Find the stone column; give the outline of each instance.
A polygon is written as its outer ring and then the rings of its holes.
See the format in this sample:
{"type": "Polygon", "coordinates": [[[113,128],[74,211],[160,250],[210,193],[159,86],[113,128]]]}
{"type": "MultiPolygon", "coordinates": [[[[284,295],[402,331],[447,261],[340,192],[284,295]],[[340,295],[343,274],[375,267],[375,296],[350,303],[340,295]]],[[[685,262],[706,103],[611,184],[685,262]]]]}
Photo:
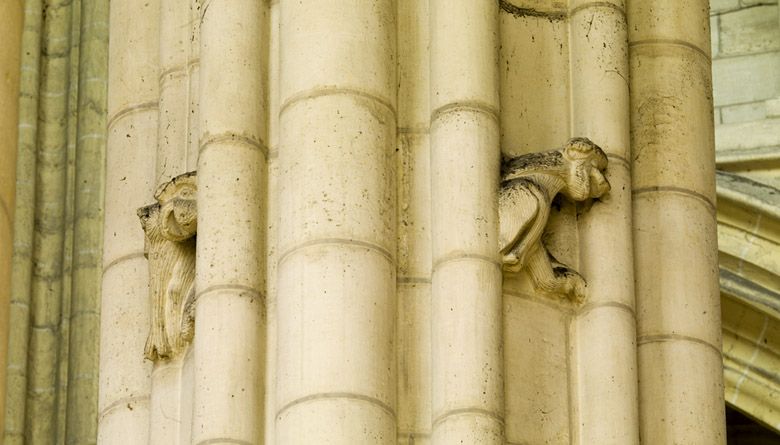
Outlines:
{"type": "Polygon", "coordinates": [[[432,444],[472,443],[503,444],[503,393],[501,265],[498,249],[497,197],[500,153],[498,114],[498,4],[490,0],[430,1],[431,60],[431,178],[432,288],[432,423],[432,444]]]}
{"type": "Polygon", "coordinates": [[[628,2],[630,56],[634,239],[637,304],[640,417],[640,436],[643,443],[724,444],[725,440],[718,259],[715,211],[715,180],[709,20],[707,0],[681,2],[675,0],[637,1],[628,2]]]}
{"type": "Polygon", "coordinates": [[[11,299],[11,261],[13,250],[15,191],[17,146],[17,129],[19,112],[20,67],[24,5],[24,0],[15,0],[0,3],[0,39],[4,42],[0,47],[0,103],[0,134],[4,135],[0,143],[0,185],[0,425],[4,424],[6,393],[6,370],[8,346],[9,306],[11,299]]]}
{"type": "Polygon", "coordinates": [[[198,223],[196,273],[197,299],[194,344],[194,401],[191,442],[195,444],[228,443],[263,444],[263,395],[265,356],[265,255],[266,107],[265,79],[267,35],[267,3],[255,0],[212,0],[203,7],[201,16],[199,94],[200,107],[199,122],[200,142],[198,162],[198,223]]]}
{"type": "Polygon", "coordinates": [[[15,198],[17,205],[14,214],[13,238],[12,291],[9,317],[7,381],[3,382],[6,393],[4,443],[10,445],[23,444],[27,381],[27,358],[29,342],[30,303],[33,266],[32,257],[35,199],[35,184],[38,114],[40,55],[40,43],[42,27],[42,0],[26,0],[25,5],[20,80],[17,164],[17,172],[15,198]]]}
{"type": "Polygon", "coordinates": [[[395,212],[396,44],[395,1],[346,2],[335,0],[315,2],[281,2],[280,140],[279,155],[279,208],[277,310],[277,369],[276,444],[353,443],[396,444],[395,282],[396,220],[395,212]]]}
{"type": "Polygon", "coordinates": [[[66,443],[90,443],[96,439],[100,318],[101,263],[103,228],[104,179],[108,44],[108,0],[81,0],[80,25],[80,44],[78,66],[78,90],[77,145],[75,159],[75,188],[72,275],[71,289],[66,422],[66,443]]]}
{"type": "Polygon", "coordinates": [[[430,66],[429,41],[429,9],[427,1],[401,0],[398,4],[398,59],[399,67],[397,163],[398,169],[398,256],[397,279],[398,305],[397,328],[398,386],[398,443],[402,445],[430,444],[431,426],[431,262],[430,189],[431,183],[429,126],[430,122],[429,89],[430,66]]]}
{"type": "Polygon", "coordinates": [[[43,37],[41,41],[41,61],[37,159],[35,201],[35,229],[32,253],[34,265],[32,279],[30,340],[28,354],[27,401],[25,415],[25,443],[38,445],[55,442],[57,434],[57,376],[59,368],[60,323],[63,291],[63,266],[65,242],[66,185],[68,130],[68,104],[70,81],[71,20],[72,6],[70,2],[59,0],[46,0],[43,11],[43,37]]]}
{"type": "Polygon", "coordinates": [[[150,363],[144,360],[144,347],[149,328],[148,267],[144,254],[144,235],[135,210],[149,203],[157,184],[155,173],[159,63],[159,0],[123,0],[110,3],[109,86],[108,102],[105,209],[100,345],[98,444],[115,444],[119,437],[126,444],[148,444],[149,430],[150,363]]]}
{"type": "Polygon", "coordinates": [[[627,25],[623,1],[596,2],[577,0],[570,4],[570,34],[572,114],[572,136],[583,136],[591,139],[607,153],[609,160],[606,176],[611,185],[611,191],[579,216],[579,271],[588,281],[588,296],[585,306],[579,309],[572,322],[571,343],[573,347],[572,365],[573,389],[572,435],[576,443],[628,445],[639,442],[637,390],[635,301],[634,294],[630,154],[629,70],[627,25]]]}

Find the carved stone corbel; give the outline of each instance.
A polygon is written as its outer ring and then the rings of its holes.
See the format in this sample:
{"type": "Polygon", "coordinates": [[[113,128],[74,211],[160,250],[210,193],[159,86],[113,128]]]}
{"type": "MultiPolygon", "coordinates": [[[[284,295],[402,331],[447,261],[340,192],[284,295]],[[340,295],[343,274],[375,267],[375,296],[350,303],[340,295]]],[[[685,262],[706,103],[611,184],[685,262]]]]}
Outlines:
{"type": "Polygon", "coordinates": [[[153,361],[173,358],[186,347],[193,337],[194,329],[194,290],[197,217],[196,194],[196,172],[189,172],[176,177],[160,186],[154,194],[156,203],[137,209],[145,235],[145,252],[149,265],[149,287],[151,307],[151,324],[144,351],[145,357],[153,361]]]}
{"type": "Polygon", "coordinates": [[[603,174],[609,161],[601,148],[586,138],[572,138],[562,149],[524,155],[505,160],[502,165],[501,184],[499,195],[500,246],[505,270],[511,272],[527,269],[535,286],[545,292],[562,294],[577,302],[582,302],[586,297],[586,282],[579,273],[555,260],[543,244],[541,238],[548,220],[553,199],[559,193],[576,202],[600,197],[610,190],[610,186],[603,174]]]}

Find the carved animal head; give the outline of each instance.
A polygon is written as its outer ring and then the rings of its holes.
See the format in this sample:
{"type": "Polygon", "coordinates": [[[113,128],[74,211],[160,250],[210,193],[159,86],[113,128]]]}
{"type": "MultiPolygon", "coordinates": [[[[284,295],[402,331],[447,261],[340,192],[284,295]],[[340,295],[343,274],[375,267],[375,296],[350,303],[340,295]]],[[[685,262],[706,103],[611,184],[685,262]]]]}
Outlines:
{"type": "Polygon", "coordinates": [[[194,171],[176,177],[159,187],[154,196],[160,206],[160,219],[163,236],[172,241],[181,241],[193,235],[197,231],[196,178],[194,171]]]}
{"type": "Polygon", "coordinates": [[[561,192],[569,198],[575,201],[582,201],[588,198],[597,198],[602,196],[610,190],[610,185],[603,173],[607,166],[608,160],[602,149],[587,138],[573,138],[567,142],[562,151],[566,170],[564,178],[566,185],[561,192]]]}

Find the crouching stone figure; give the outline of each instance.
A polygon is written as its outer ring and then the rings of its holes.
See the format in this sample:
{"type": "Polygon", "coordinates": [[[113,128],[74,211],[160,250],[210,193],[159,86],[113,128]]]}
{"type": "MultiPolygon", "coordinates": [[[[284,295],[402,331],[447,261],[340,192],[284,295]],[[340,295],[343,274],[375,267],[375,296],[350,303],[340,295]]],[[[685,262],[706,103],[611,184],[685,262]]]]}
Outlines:
{"type": "Polygon", "coordinates": [[[610,190],[610,186],[603,173],[607,166],[608,160],[601,148],[586,138],[572,138],[562,149],[519,156],[504,161],[501,174],[502,178],[499,196],[500,246],[505,270],[515,273],[526,267],[537,289],[547,292],[563,294],[577,302],[582,302],[586,296],[586,282],[577,272],[558,262],[553,258],[542,243],[541,238],[549,217],[551,204],[555,196],[560,193],[573,201],[583,201],[590,198],[599,198],[610,190]]]}

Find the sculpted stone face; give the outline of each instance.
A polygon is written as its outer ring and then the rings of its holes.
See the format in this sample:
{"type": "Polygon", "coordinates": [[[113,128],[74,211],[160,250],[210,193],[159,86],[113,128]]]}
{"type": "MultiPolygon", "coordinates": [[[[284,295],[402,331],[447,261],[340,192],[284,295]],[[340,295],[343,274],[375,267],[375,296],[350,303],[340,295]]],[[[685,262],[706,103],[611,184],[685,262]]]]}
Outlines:
{"type": "Polygon", "coordinates": [[[595,144],[586,138],[573,138],[562,149],[547,152],[533,153],[505,160],[502,170],[502,182],[499,197],[500,246],[504,259],[504,269],[512,273],[527,269],[537,288],[546,292],[564,294],[578,303],[586,298],[586,282],[577,272],[555,260],[542,243],[541,238],[549,216],[551,202],[559,192],[574,202],[604,196],[611,188],[603,173],[608,163],[607,155],[595,144]]]}

